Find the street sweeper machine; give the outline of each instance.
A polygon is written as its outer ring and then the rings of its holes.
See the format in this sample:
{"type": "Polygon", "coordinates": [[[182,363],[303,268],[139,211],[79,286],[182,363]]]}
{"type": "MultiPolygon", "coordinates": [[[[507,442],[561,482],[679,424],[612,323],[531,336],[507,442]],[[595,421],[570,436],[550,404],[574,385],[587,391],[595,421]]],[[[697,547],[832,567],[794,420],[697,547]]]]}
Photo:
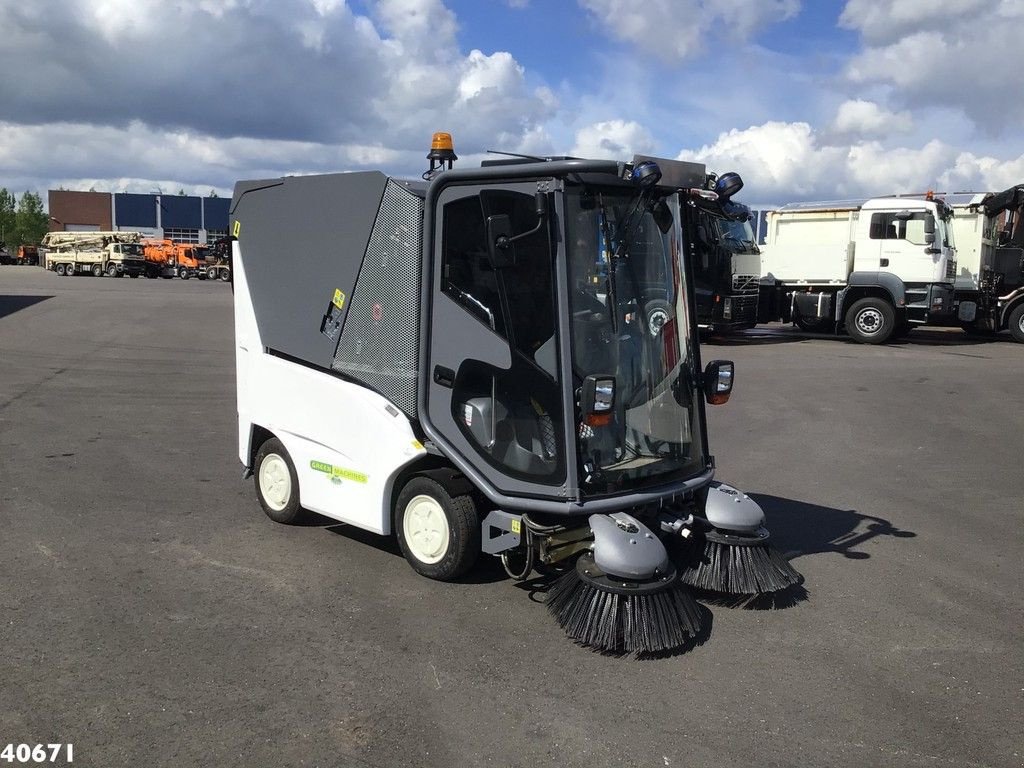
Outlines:
{"type": "Polygon", "coordinates": [[[524,580],[537,572],[553,579],[547,594],[548,609],[573,640],[604,652],[649,654],[675,650],[700,633],[704,614],[693,597],[694,590],[745,596],[786,590],[802,579],[770,543],[763,512],[748,495],[715,479],[704,408],[728,400],[735,366],[719,359],[701,368],[691,271],[701,199],[728,200],[743,184],[736,174],[709,176],[702,165],[643,157],[628,161],[507,157],[456,170],[450,136],[435,134],[423,182],[366,172],[243,181],[236,184],[231,212],[240,458],[267,515],[287,524],[305,509],[397,540],[412,569],[429,578],[451,581],[466,573],[482,554],[499,557],[511,579],[524,580]],[[663,313],[651,332],[650,307],[663,313]]]}

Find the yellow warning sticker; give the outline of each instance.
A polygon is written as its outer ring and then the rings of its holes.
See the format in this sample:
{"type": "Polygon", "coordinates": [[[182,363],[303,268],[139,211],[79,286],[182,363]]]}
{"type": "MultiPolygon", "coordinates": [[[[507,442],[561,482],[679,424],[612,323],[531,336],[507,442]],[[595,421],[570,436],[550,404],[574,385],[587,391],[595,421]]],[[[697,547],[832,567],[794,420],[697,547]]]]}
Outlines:
{"type": "Polygon", "coordinates": [[[510,525],[511,527],[511,531],[516,534],[520,534],[521,530],[521,524],[520,519],[517,518],[512,520],[510,525]]]}
{"type": "Polygon", "coordinates": [[[240,221],[236,219],[233,225],[232,233],[233,237],[238,238],[240,233],[240,221]]]}
{"type": "Polygon", "coordinates": [[[423,450],[424,448],[423,444],[419,442],[420,441],[413,439],[412,444],[413,448],[417,450],[423,450]]]}
{"type": "Polygon", "coordinates": [[[329,475],[332,480],[338,480],[345,479],[364,484],[368,481],[368,476],[357,471],[333,465],[315,460],[310,460],[310,466],[312,469],[329,475]]]}
{"type": "Polygon", "coordinates": [[[340,289],[335,289],[333,297],[332,302],[337,309],[341,310],[344,304],[346,296],[340,289]]]}

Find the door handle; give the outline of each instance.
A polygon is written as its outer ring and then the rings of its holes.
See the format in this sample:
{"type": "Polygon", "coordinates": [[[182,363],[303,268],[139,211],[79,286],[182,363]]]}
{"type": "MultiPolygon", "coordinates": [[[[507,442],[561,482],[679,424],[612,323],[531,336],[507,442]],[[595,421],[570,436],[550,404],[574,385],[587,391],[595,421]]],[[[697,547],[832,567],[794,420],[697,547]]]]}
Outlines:
{"type": "Polygon", "coordinates": [[[881,258],[880,261],[880,267],[888,267],[889,265],[889,259],[887,258],[881,258]]]}
{"type": "Polygon", "coordinates": [[[453,388],[455,376],[455,372],[447,367],[438,365],[434,367],[433,375],[433,379],[435,383],[448,388],[453,388]]]}

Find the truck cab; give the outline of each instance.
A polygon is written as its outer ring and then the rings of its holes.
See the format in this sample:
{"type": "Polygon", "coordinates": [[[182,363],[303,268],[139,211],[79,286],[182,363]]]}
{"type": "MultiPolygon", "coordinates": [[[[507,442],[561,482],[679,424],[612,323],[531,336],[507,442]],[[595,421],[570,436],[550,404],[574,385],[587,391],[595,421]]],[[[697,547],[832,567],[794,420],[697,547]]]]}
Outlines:
{"type": "Polygon", "coordinates": [[[806,330],[842,330],[861,343],[881,343],[908,330],[915,325],[951,325],[957,323],[954,286],[957,270],[951,208],[938,199],[892,197],[867,200],[793,204],[771,212],[768,217],[768,240],[762,251],[760,320],[790,320],[806,330]]]}
{"type": "Polygon", "coordinates": [[[701,200],[697,204],[699,218],[694,245],[693,265],[697,320],[700,330],[707,332],[734,331],[753,327],[757,321],[757,312],[760,270],[760,251],[755,242],[749,211],[744,205],[732,204],[732,216],[727,216],[719,205],[701,200]]]}

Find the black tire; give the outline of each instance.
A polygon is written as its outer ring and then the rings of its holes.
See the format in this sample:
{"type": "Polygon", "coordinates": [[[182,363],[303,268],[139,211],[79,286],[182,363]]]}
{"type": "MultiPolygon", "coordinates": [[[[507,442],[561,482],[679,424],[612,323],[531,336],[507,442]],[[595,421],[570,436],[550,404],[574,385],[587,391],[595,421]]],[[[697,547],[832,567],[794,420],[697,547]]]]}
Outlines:
{"type": "Polygon", "coordinates": [[[287,524],[295,522],[301,517],[302,510],[299,504],[299,486],[295,467],[286,449],[277,438],[270,438],[261,445],[256,455],[253,467],[253,475],[257,496],[261,506],[268,517],[278,523],[287,524]]]}
{"type": "Polygon", "coordinates": [[[64,274],[67,276],[74,276],[75,272],[75,268],[74,264],[68,264],[65,266],[65,270],[64,274]]]}
{"type": "Polygon", "coordinates": [[[110,277],[118,277],[117,267],[114,263],[107,264],[106,274],[110,277]]]}
{"type": "Polygon", "coordinates": [[[660,300],[652,300],[645,305],[645,312],[647,323],[647,329],[651,337],[657,337],[660,333],[663,326],[672,316],[672,310],[670,305],[666,301],[660,300]]]}
{"type": "Polygon", "coordinates": [[[139,277],[139,274],[135,272],[131,272],[133,273],[129,273],[129,277],[133,279],[135,279],[139,277]]]}
{"type": "Polygon", "coordinates": [[[400,548],[407,561],[416,572],[428,578],[444,581],[456,579],[472,568],[481,552],[480,522],[474,502],[469,495],[451,496],[441,484],[427,477],[414,477],[408,481],[397,498],[394,511],[394,525],[400,548]]]}
{"type": "Polygon", "coordinates": [[[229,282],[231,277],[229,269],[224,269],[220,271],[220,280],[225,282],[229,282]]]}
{"type": "Polygon", "coordinates": [[[857,301],[851,306],[846,315],[846,329],[851,338],[860,343],[871,344],[882,344],[891,337],[895,328],[895,314],[892,305],[886,300],[874,297],[867,297],[857,301]]]}
{"type": "Polygon", "coordinates": [[[217,271],[215,267],[209,267],[206,273],[207,279],[212,280],[217,279],[217,271]]]}
{"type": "Polygon", "coordinates": [[[99,277],[103,276],[103,269],[102,265],[98,264],[94,264],[91,269],[91,274],[95,277],[99,277]]]}
{"type": "Polygon", "coordinates": [[[181,266],[178,270],[178,277],[183,280],[189,280],[189,274],[187,268],[181,266]]]}
{"type": "Polygon", "coordinates": [[[1024,343],[1024,304],[1020,304],[1010,313],[1008,321],[1008,328],[1014,340],[1020,343],[1024,343]]]}
{"type": "Polygon", "coordinates": [[[55,273],[59,276],[65,276],[65,264],[55,264],[54,269],[55,273]]]}

